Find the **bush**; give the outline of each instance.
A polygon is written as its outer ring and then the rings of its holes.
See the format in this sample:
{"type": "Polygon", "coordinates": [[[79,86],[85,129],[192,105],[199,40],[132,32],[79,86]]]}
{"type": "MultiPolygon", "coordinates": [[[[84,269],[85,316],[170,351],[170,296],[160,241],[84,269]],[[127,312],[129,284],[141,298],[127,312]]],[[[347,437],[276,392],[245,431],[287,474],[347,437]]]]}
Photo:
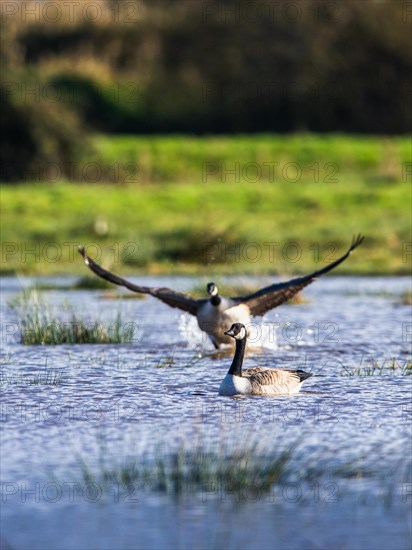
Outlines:
{"type": "MultiPolygon", "coordinates": [[[[0,124],[2,130],[0,140],[0,161],[2,168],[0,178],[4,181],[15,181],[22,180],[37,181],[42,179],[41,174],[51,164],[55,166],[61,174],[66,175],[70,173],[72,163],[79,158],[80,152],[84,155],[90,147],[85,130],[75,113],[62,105],[41,100],[37,101],[35,97],[28,96],[24,101],[14,99],[7,92],[6,86],[1,87],[1,98],[2,106],[0,124]]],[[[13,84],[19,86],[26,84],[23,80],[14,79],[13,84]]]]}

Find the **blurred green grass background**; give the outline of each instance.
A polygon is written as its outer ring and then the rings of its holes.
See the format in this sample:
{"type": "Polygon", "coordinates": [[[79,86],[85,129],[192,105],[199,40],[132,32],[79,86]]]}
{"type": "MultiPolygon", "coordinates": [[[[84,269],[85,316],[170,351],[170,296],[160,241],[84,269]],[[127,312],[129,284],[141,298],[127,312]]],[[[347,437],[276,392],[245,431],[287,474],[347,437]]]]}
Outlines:
{"type": "Polygon", "coordinates": [[[289,136],[267,135],[216,137],[157,136],[145,137],[96,135],[93,140],[96,157],[79,160],[78,170],[95,162],[98,170],[87,172],[92,179],[113,177],[116,183],[74,183],[62,178],[55,182],[33,181],[3,186],[1,206],[3,252],[2,273],[30,273],[43,274],[62,273],[81,274],[84,269],[81,259],[74,250],[77,244],[95,243],[98,248],[90,246],[90,254],[118,273],[193,273],[228,272],[293,274],[316,269],[345,251],[354,233],[363,233],[368,237],[355,256],[339,268],[339,274],[407,274],[409,267],[404,252],[410,238],[410,184],[406,182],[410,161],[410,138],[298,134],[289,136]]]}

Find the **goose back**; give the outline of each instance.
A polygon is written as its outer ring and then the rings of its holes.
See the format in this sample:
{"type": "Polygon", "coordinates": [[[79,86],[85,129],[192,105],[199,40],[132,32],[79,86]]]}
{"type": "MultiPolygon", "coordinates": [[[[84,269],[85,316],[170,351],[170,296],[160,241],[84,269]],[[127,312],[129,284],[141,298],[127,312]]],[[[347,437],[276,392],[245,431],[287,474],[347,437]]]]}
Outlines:
{"type": "Polygon", "coordinates": [[[242,376],[248,379],[250,386],[251,393],[265,395],[272,394],[286,394],[297,393],[300,389],[303,382],[312,375],[301,370],[279,369],[273,369],[261,367],[257,367],[243,371],[242,376]]]}

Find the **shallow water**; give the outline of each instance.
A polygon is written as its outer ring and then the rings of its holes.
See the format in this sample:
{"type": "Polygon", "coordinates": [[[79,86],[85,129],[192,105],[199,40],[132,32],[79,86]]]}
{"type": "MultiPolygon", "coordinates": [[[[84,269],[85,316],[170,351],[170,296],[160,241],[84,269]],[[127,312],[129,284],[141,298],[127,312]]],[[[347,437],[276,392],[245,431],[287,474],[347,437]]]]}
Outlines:
{"type": "MultiPolygon", "coordinates": [[[[410,307],[401,305],[401,294],[410,288],[407,277],[361,278],[329,277],[315,283],[302,292],[308,303],[278,307],[253,324],[252,345],[244,364],[301,368],[313,373],[298,396],[224,398],[217,395],[218,387],[230,364],[230,353],[216,354],[192,318],[153,299],[116,301],[104,299],[102,291],[65,291],[71,279],[53,279],[62,289],[44,293],[63,317],[65,303],[70,303],[83,319],[113,322],[120,308],[124,320],[136,324],[133,344],[108,345],[23,346],[18,341],[20,325],[7,303],[35,281],[27,278],[4,278],[0,280],[2,321],[2,538],[12,549],[121,548],[347,548],[404,549],[410,546],[410,505],[412,501],[412,480],[407,468],[411,458],[412,379],[401,366],[411,359],[412,324],[410,307]],[[325,468],[325,478],[315,484],[297,482],[274,487],[271,493],[238,496],[218,488],[176,498],[135,489],[133,495],[103,494],[90,494],[80,467],[81,459],[96,473],[103,458],[116,465],[131,457],[158,452],[159,448],[173,450],[183,443],[188,450],[198,442],[209,448],[256,442],[272,450],[299,440],[296,463],[303,471],[310,460],[325,468]],[[371,478],[328,478],[331,465],[340,466],[358,460],[376,473],[371,478]],[[60,385],[49,385],[46,373],[60,376],[60,385]],[[369,377],[371,357],[381,372],[369,377]],[[385,368],[395,357],[398,369],[385,368]]],[[[188,278],[139,278],[139,283],[189,290],[198,282],[188,278]]],[[[258,287],[268,280],[247,278],[258,287]]]]}

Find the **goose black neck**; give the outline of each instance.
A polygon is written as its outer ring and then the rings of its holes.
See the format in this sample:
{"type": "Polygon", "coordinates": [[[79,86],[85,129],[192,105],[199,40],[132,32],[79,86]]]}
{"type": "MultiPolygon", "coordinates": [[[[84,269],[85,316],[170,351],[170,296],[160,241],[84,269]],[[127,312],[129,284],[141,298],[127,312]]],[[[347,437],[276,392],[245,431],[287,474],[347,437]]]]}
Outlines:
{"type": "Polygon", "coordinates": [[[234,357],[230,368],[228,374],[239,376],[242,376],[242,367],[245,350],[246,344],[246,337],[240,340],[236,340],[236,348],[234,357]]]}
{"type": "Polygon", "coordinates": [[[221,297],[218,295],[211,297],[210,301],[213,306],[219,306],[221,302],[221,297]]]}

